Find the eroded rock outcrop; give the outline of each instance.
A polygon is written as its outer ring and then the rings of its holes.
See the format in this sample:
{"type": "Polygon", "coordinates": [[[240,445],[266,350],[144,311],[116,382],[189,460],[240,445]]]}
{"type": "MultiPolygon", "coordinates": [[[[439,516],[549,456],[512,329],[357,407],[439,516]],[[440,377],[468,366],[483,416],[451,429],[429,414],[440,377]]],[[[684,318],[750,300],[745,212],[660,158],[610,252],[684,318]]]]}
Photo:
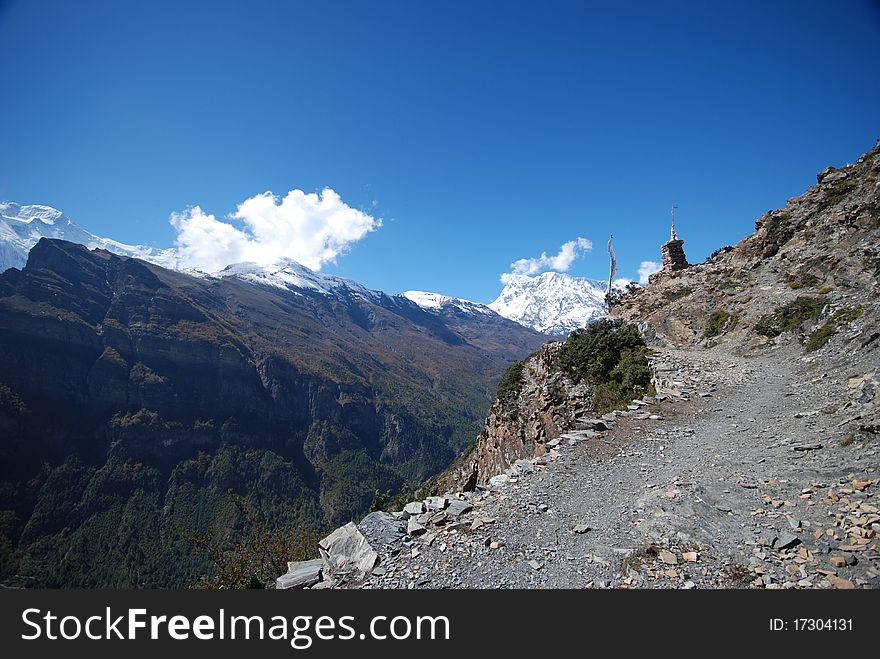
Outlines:
{"type": "Polygon", "coordinates": [[[484,485],[494,476],[501,474],[519,460],[544,455],[548,450],[547,443],[557,438],[569,428],[574,427],[577,418],[593,411],[592,387],[585,382],[576,384],[557,367],[556,360],[563,343],[551,342],[523,362],[519,379],[509,391],[501,392],[489,411],[484,428],[471,452],[458,460],[439,480],[438,489],[442,491],[471,490],[478,485],[484,485]]]}

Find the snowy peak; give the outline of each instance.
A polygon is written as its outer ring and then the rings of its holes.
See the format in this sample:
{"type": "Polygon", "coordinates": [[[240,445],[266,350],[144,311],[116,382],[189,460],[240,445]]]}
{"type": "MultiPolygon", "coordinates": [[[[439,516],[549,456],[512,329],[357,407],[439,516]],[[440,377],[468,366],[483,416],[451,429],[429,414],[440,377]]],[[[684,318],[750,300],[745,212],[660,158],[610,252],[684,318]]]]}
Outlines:
{"type": "Polygon", "coordinates": [[[266,266],[251,262],[239,263],[228,266],[221,271],[211,276],[218,278],[233,277],[253,284],[295,291],[305,290],[327,295],[336,295],[343,292],[368,299],[375,300],[382,296],[381,292],[371,290],[350,279],[316,272],[292,260],[285,260],[277,264],[266,266]]]}
{"type": "Polygon", "coordinates": [[[488,307],[502,316],[538,331],[553,335],[566,335],[573,331],[605,316],[604,300],[607,288],[607,282],[575,277],[564,273],[547,272],[537,276],[511,275],[500,295],[488,307]]]}
{"type": "Polygon", "coordinates": [[[0,205],[0,272],[12,267],[23,268],[27,261],[28,252],[43,237],[64,240],[84,245],[90,249],[103,249],[119,255],[137,258],[170,269],[179,270],[201,278],[220,278],[233,277],[257,285],[286,289],[296,292],[305,290],[327,295],[347,294],[374,300],[383,294],[368,289],[351,280],[336,276],[318,273],[290,259],[268,266],[249,262],[233,264],[214,274],[186,268],[175,249],[159,249],[138,245],[130,245],[94,235],[79,226],[59,210],[43,205],[23,205],[4,201],[0,205]]]}
{"type": "Polygon", "coordinates": [[[177,268],[178,260],[175,250],[162,250],[146,246],[130,245],[93,235],[81,227],[59,210],[45,205],[22,205],[11,202],[1,202],[0,207],[0,272],[12,267],[23,268],[27,261],[28,252],[42,238],[58,239],[85,245],[90,249],[103,249],[117,254],[142,259],[169,268],[177,268]]]}
{"type": "Polygon", "coordinates": [[[411,290],[400,294],[423,309],[431,312],[438,313],[445,311],[459,311],[471,315],[479,315],[493,314],[493,311],[484,305],[459,298],[452,297],[436,293],[411,290]]]}
{"type": "Polygon", "coordinates": [[[72,224],[72,221],[68,218],[60,211],[51,207],[42,205],[28,205],[24,206],[10,202],[5,202],[0,205],[0,215],[5,217],[17,219],[24,223],[30,223],[36,220],[48,225],[53,225],[60,220],[61,226],[72,224]]]}

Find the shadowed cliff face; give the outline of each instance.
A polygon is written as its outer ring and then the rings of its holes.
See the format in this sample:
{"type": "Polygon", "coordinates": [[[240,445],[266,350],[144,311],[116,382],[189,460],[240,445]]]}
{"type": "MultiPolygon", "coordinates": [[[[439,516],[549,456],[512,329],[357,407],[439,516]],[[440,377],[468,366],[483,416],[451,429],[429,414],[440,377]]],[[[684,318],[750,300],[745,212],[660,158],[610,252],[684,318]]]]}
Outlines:
{"type": "Polygon", "coordinates": [[[427,313],[408,300],[378,295],[370,299],[346,289],[331,294],[256,285],[233,278],[198,278],[66,242],[43,239],[31,252],[26,268],[0,274],[0,574],[4,581],[35,585],[180,585],[204,569],[188,557],[184,536],[215,524],[235,524],[224,494],[228,487],[251,497],[274,524],[314,528],[343,523],[365,510],[374,494],[423,480],[446,466],[476,435],[503,367],[539,346],[545,337],[498,317],[445,317],[427,313]]]}

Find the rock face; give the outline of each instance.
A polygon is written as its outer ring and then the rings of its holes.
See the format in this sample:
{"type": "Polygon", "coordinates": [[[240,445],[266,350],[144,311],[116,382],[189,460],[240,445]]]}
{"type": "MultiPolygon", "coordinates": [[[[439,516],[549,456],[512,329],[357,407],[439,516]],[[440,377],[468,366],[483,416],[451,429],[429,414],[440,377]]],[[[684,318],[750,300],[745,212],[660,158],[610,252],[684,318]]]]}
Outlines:
{"type": "Polygon", "coordinates": [[[493,313],[444,315],[427,312],[405,298],[341,286],[330,290],[289,288],[236,276],[198,278],[133,259],[67,242],[43,239],[31,250],[26,268],[0,273],[0,510],[12,522],[0,527],[0,543],[12,548],[0,561],[0,583],[17,574],[29,574],[28,585],[109,586],[186,586],[203,574],[179,532],[200,533],[219,519],[232,526],[227,489],[251,498],[274,526],[316,528],[345,523],[366,511],[376,491],[395,491],[406,480],[421,481],[447,466],[479,430],[497,379],[509,361],[533,352],[546,338],[493,313]]]}
{"type": "Polygon", "coordinates": [[[574,426],[578,417],[592,411],[592,388],[586,383],[575,384],[553,364],[562,344],[554,342],[546,345],[524,362],[520,387],[505,396],[499,397],[491,407],[483,430],[478,437],[474,450],[457,461],[442,477],[439,486],[440,491],[471,490],[478,485],[486,485],[492,477],[502,473],[521,459],[544,455],[551,448],[547,445],[558,439],[564,430],[574,426]]]}

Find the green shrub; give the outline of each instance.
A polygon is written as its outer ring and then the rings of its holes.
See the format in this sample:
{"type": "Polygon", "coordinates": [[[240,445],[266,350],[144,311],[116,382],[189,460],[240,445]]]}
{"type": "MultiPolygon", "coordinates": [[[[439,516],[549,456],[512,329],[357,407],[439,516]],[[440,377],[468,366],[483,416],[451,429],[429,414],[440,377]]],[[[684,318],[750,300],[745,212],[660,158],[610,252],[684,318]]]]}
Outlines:
{"type": "Polygon", "coordinates": [[[605,303],[606,311],[610,312],[615,307],[621,303],[624,299],[638,291],[641,287],[634,282],[630,282],[623,289],[615,288],[605,296],[605,303]]]}
{"type": "Polygon", "coordinates": [[[240,523],[232,533],[224,533],[214,526],[209,526],[207,534],[201,535],[190,534],[188,538],[196,555],[207,556],[211,565],[211,575],[202,578],[197,586],[209,589],[260,589],[273,586],[276,577],[287,572],[287,561],[307,560],[314,557],[320,536],[316,533],[303,530],[271,528],[252,506],[248,498],[236,495],[231,490],[227,493],[234,505],[240,523]]]}
{"type": "Polygon", "coordinates": [[[511,399],[518,395],[522,387],[523,379],[524,361],[515,361],[507,368],[500,381],[497,390],[497,397],[501,399],[511,399]]]}
{"type": "Polygon", "coordinates": [[[709,256],[707,261],[712,261],[716,257],[722,253],[725,253],[732,250],[734,247],[727,245],[729,246],[724,246],[717,249],[712,252],[709,256]]]}
{"type": "Polygon", "coordinates": [[[837,324],[848,324],[859,318],[863,310],[862,305],[856,305],[855,307],[845,308],[839,310],[833,314],[831,321],[837,324]]]}
{"type": "Polygon", "coordinates": [[[782,331],[774,321],[773,315],[765,315],[758,320],[754,328],[756,333],[770,338],[774,338],[780,335],[782,331]]]}
{"type": "Polygon", "coordinates": [[[647,358],[648,350],[636,326],[631,324],[606,319],[592,324],[587,328],[575,331],[563,345],[556,359],[556,366],[577,383],[587,381],[594,386],[593,402],[598,412],[605,412],[625,406],[633,399],[651,391],[651,374],[647,358]]]}
{"type": "Polygon", "coordinates": [[[726,329],[731,317],[727,311],[723,310],[719,310],[714,312],[710,315],[704,328],[703,337],[708,338],[714,337],[723,334],[726,329]]]}

